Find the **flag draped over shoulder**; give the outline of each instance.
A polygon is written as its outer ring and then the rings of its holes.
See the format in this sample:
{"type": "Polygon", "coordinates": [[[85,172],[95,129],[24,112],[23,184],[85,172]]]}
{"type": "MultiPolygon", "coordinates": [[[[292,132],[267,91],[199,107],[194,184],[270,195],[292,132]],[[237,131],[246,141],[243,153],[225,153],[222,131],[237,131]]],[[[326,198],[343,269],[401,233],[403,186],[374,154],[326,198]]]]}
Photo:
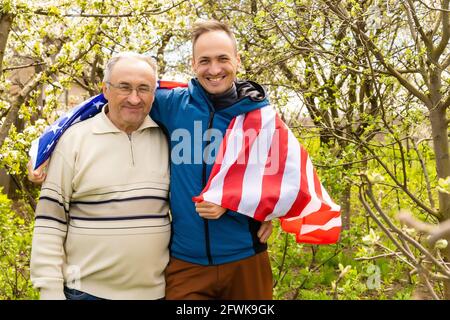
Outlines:
{"type": "MultiPolygon", "coordinates": [[[[340,207],[334,203],[320,182],[307,153],[290,130],[280,119],[273,108],[269,106],[238,116],[232,120],[221,144],[207,184],[199,196],[192,198],[197,202],[205,200],[261,221],[280,218],[282,230],[296,234],[297,242],[320,244],[329,244],[338,241],[341,226],[340,207]]],[[[37,168],[49,158],[59,139],[66,129],[77,122],[87,119],[100,112],[107,101],[104,96],[100,94],[85,101],[72,109],[47,128],[41,137],[33,142],[29,153],[33,162],[33,169],[37,168]]],[[[169,81],[158,81],[158,89],[172,89],[178,87],[187,87],[187,84],[169,81]]]]}
{"type": "MultiPolygon", "coordinates": [[[[107,102],[103,94],[99,94],[84,101],[63,115],[56,121],[46,129],[39,139],[33,140],[29,154],[33,163],[33,169],[37,168],[49,158],[55,147],[57,142],[66,129],[72,125],[92,117],[101,111],[101,109],[107,102]]],[[[178,87],[187,87],[187,84],[178,82],[159,80],[157,89],[172,89],[178,87]]]]}
{"type": "Polygon", "coordinates": [[[107,102],[102,93],[101,95],[94,96],[78,105],[63,115],[56,121],[46,129],[39,139],[33,141],[29,154],[33,163],[33,168],[36,169],[49,158],[55,147],[57,142],[65,130],[75,123],[85,120],[100,112],[102,107],[107,102]]]}
{"type": "Polygon", "coordinates": [[[207,184],[199,196],[193,198],[197,203],[205,200],[261,221],[280,218],[283,231],[296,234],[296,241],[300,243],[325,244],[338,242],[341,226],[340,207],[334,203],[320,182],[308,154],[298,141],[292,132],[280,118],[272,107],[268,106],[239,116],[232,120],[221,144],[207,184]]]}

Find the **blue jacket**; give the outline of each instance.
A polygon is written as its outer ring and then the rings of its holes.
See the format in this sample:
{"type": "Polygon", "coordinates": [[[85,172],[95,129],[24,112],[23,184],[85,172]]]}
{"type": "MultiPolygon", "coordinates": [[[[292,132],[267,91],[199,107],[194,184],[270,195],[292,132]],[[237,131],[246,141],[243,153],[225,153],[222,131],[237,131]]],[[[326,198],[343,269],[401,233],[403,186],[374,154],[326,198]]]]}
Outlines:
{"type": "Polygon", "coordinates": [[[192,197],[199,195],[207,183],[219,145],[228,126],[233,118],[240,114],[264,107],[269,104],[263,88],[257,84],[252,82],[241,83],[237,86],[240,99],[235,103],[223,109],[215,110],[206,93],[197,80],[193,79],[189,84],[188,88],[178,88],[170,90],[157,90],[150,116],[158,123],[170,138],[171,166],[170,203],[173,220],[171,245],[170,250],[173,257],[189,262],[204,265],[216,265],[244,259],[267,249],[267,245],[260,243],[256,234],[261,224],[253,219],[229,210],[218,220],[202,219],[196,211],[192,197]]]}

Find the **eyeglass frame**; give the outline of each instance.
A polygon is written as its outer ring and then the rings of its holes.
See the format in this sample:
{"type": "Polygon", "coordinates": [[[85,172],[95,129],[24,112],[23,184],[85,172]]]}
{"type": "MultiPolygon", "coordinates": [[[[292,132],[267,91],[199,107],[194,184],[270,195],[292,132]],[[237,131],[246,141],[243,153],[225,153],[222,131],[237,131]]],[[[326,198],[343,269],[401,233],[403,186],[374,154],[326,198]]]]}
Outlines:
{"type": "Polygon", "coordinates": [[[114,84],[109,81],[105,81],[105,83],[118,90],[121,95],[127,96],[131,95],[134,90],[136,90],[137,95],[142,96],[140,95],[144,96],[149,94],[154,93],[154,88],[153,90],[151,86],[143,85],[139,86],[136,88],[127,83],[124,83],[114,84]],[[126,87],[121,87],[121,85],[123,85],[126,87]],[[147,87],[149,91],[146,91],[147,87]],[[145,91],[140,90],[145,89],[145,91]]]}

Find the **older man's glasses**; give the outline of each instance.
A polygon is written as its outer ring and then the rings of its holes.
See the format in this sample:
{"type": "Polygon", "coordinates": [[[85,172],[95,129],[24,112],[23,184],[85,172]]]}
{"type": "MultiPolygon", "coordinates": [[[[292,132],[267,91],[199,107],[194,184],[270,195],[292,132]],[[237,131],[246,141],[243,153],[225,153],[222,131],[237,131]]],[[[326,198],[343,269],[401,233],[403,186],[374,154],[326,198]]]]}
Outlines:
{"type": "Polygon", "coordinates": [[[117,90],[119,94],[124,95],[131,95],[134,89],[135,91],[136,89],[137,94],[141,96],[145,96],[149,95],[153,93],[153,88],[149,86],[145,85],[141,85],[136,88],[132,87],[130,84],[124,83],[114,84],[110,82],[105,82],[109,85],[117,90]]]}

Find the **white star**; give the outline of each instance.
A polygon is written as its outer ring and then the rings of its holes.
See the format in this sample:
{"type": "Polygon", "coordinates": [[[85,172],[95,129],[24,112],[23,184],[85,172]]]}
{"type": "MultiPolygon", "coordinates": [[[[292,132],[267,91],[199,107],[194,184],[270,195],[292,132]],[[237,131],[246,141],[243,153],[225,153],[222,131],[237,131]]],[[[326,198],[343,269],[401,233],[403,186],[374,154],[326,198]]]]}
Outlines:
{"type": "Polygon", "coordinates": [[[46,150],[45,148],[44,152],[48,152],[54,143],[54,141],[51,142],[51,143],[47,145],[46,150]]]}
{"type": "Polygon", "coordinates": [[[95,103],[94,106],[95,106],[98,111],[99,109],[99,108],[103,106],[103,103],[99,101],[95,103]]]}
{"type": "Polygon", "coordinates": [[[59,130],[58,129],[62,128],[57,124],[59,123],[55,123],[50,126],[50,130],[53,131],[54,134],[57,134],[55,133],[59,130]]]}
{"type": "Polygon", "coordinates": [[[75,111],[76,110],[72,109],[68,111],[65,115],[69,120],[75,112],[75,111]]]}

